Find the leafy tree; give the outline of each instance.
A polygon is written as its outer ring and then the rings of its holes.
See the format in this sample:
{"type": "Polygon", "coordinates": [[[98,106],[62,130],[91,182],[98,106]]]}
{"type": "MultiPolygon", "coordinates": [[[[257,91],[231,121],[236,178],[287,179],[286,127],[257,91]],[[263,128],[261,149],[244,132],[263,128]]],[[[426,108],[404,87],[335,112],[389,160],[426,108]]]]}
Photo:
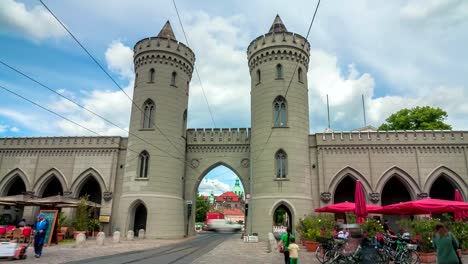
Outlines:
{"type": "Polygon", "coordinates": [[[206,220],[206,214],[209,210],[209,205],[208,201],[203,199],[203,196],[197,193],[196,200],[196,222],[205,222],[206,220]]]}
{"type": "Polygon", "coordinates": [[[419,107],[419,106],[414,108],[410,109],[405,108],[400,110],[392,115],[386,119],[386,123],[383,123],[379,128],[379,130],[450,130],[453,128],[449,125],[443,122],[447,117],[447,113],[440,108],[435,108],[428,106],[419,107]]]}

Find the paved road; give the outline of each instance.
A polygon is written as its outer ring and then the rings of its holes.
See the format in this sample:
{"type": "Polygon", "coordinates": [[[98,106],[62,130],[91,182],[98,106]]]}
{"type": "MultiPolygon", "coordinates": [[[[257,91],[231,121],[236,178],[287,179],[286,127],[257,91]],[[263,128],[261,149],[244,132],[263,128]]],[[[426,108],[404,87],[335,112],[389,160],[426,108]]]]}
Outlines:
{"type": "Polygon", "coordinates": [[[161,264],[175,264],[190,263],[202,255],[205,254],[227,239],[241,235],[238,233],[205,233],[199,234],[196,238],[174,245],[164,246],[153,249],[127,253],[123,253],[115,255],[72,262],[67,262],[70,264],[79,264],[83,263],[92,264],[152,264],[156,263],[161,264]]]}

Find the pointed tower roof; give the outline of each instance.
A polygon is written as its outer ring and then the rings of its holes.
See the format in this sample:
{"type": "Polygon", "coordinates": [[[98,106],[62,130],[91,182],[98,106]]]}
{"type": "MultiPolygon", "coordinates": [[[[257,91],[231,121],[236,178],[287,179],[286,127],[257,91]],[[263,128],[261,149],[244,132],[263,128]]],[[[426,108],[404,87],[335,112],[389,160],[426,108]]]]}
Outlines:
{"type": "Polygon", "coordinates": [[[271,32],[278,33],[287,32],[287,30],[283,22],[278,14],[277,14],[269,31],[269,33],[273,33],[271,32]]]}
{"type": "Polygon", "coordinates": [[[157,36],[158,37],[170,39],[176,40],[176,38],[173,31],[169,21],[167,21],[157,36]]]}

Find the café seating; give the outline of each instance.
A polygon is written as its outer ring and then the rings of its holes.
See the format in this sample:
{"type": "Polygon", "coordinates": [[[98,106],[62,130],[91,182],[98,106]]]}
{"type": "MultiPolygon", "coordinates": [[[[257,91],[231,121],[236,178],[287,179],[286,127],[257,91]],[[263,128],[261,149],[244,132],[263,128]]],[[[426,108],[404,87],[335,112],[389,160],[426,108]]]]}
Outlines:
{"type": "Polygon", "coordinates": [[[4,238],[6,237],[6,233],[7,231],[6,227],[0,226],[0,238],[4,238]]]}
{"type": "Polygon", "coordinates": [[[22,229],[21,236],[21,241],[25,242],[29,242],[31,238],[32,232],[32,228],[30,227],[25,227],[22,229]]]}
{"type": "Polygon", "coordinates": [[[15,240],[15,239],[19,242],[21,238],[22,230],[19,228],[15,228],[12,232],[12,239],[15,240]]]}

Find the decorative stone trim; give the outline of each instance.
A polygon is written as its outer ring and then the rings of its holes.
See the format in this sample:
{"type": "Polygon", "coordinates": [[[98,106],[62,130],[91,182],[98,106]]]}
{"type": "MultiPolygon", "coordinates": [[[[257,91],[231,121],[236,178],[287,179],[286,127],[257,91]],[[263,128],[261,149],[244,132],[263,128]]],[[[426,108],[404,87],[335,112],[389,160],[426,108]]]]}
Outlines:
{"type": "Polygon", "coordinates": [[[424,192],[423,193],[419,193],[417,196],[421,199],[428,198],[429,196],[429,194],[424,192]]]}
{"type": "Polygon", "coordinates": [[[246,159],[242,159],[241,162],[240,161],[242,167],[244,168],[248,168],[250,164],[250,163],[249,159],[245,158],[246,159]]]}
{"type": "Polygon", "coordinates": [[[320,198],[323,202],[327,203],[331,201],[331,193],[329,192],[323,192],[320,194],[320,198]]]}
{"type": "Polygon", "coordinates": [[[65,191],[64,193],[63,191],[63,196],[66,197],[72,197],[72,194],[74,194],[70,191],[65,191]]]}
{"type": "Polygon", "coordinates": [[[380,193],[376,192],[373,192],[369,193],[369,198],[371,202],[376,203],[380,201],[380,193]]]}
{"type": "Polygon", "coordinates": [[[104,192],[103,194],[103,198],[105,201],[109,201],[112,200],[113,196],[113,193],[111,192],[104,192]]]}
{"type": "Polygon", "coordinates": [[[191,167],[194,168],[195,168],[199,167],[200,163],[201,162],[197,159],[192,159],[190,165],[191,163],[191,167]]]}
{"type": "Polygon", "coordinates": [[[217,152],[249,152],[250,150],[250,146],[248,145],[241,145],[237,144],[229,145],[210,145],[206,144],[208,145],[196,145],[188,146],[187,148],[187,152],[190,153],[198,153],[217,152]]]}

